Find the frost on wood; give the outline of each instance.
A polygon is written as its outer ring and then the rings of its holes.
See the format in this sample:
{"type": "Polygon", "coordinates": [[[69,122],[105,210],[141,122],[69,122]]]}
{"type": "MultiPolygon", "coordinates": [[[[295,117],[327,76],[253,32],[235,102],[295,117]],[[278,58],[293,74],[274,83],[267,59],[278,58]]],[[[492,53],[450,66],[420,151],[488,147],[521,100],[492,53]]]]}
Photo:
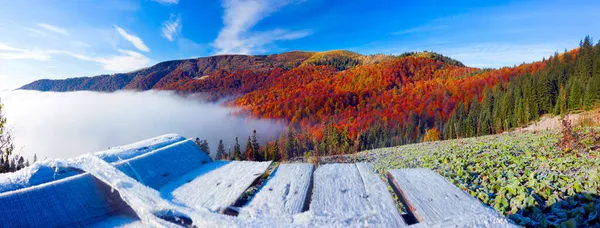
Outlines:
{"type": "Polygon", "coordinates": [[[251,200],[247,206],[243,207],[238,217],[290,217],[295,214],[300,213],[308,200],[309,188],[312,181],[312,174],[315,167],[311,164],[282,164],[277,169],[270,177],[262,188],[255,197],[251,200]]]}
{"type": "Polygon", "coordinates": [[[421,223],[428,224],[448,225],[458,223],[463,225],[467,225],[462,223],[473,223],[478,221],[470,219],[475,215],[487,218],[487,220],[482,220],[481,226],[485,221],[488,225],[503,226],[512,226],[505,218],[492,209],[483,205],[481,202],[454,186],[441,176],[434,172],[428,169],[401,169],[388,171],[388,176],[397,192],[401,195],[405,203],[416,219],[421,223]]]}
{"type": "Polygon", "coordinates": [[[86,173],[69,177],[49,183],[42,184],[32,187],[9,192],[0,195],[0,227],[49,227],[70,226],[81,227],[99,221],[107,217],[111,214],[116,214],[127,207],[116,192],[111,191],[109,187],[100,182],[91,175],[86,173]]]}
{"type": "Polygon", "coordinates": [[[226,161],[221,161],[205,166],[201,167],[182,177],[172,185],[160,190],[165,196],[190,207],[199,208],[207,208],[215,212],[219,212],[225,210],[228,206],[233,205],[245,190],[258,178],[265,173],[271,162],[226,161]],[[182,185],[183,182],[189,182],[182,185]]]}
{"type": "Polygon", "coordinates": [[[133,158],[113,163],[117,168],[125,173],[129,176],[154,189],[158,189],[167,183],[172,181],[204,164],[212,161],[208,155],[202,152],[195,144],[192,140],[188,140],[180,141],[133,158]]]}
{"type": "MultiPolygon", "coordinates": [[[[176,135],[167,135],[161,137],[67,160],[45,160],[15,173],[0,175],[0,226],[15,227],[59,227],[63,226],[120,227],[174,227],[180,225],[202,227],[399,227],[406,226],[395,205],[386,185],[368,164],[330,164],[321,166],[313,173],[314,167],[310,164],[282,164],[271,175],[250,201],[239,209],[239,215],[235,217],[222,214],[227,208],[239,202],[242,195],[268,168],[271,162],[227,161],[214,162],[191,141],[176,135]]],[[[423,169],[389,171],[388,178],[408,203],[410,209],[420,221],[414,227],[512,226],[506,219],[450,184],[442,177],[431,171],[423,169]]]]}
{"type": "MultiPolygon", "coordinates": [[[[119,193],[121,197],[135,212],[142,220],[145,225],[167,227],[178,227],[173,223],[168,222],[161,218],[170,217],[187,218],[194,222],[192,225],[199,227],[280,227],[285,225],[282,221],[273,219],[258,220],[254,219],[246,220],[242,220],[235,217],[214,213],[204,208],[198,208],[186,207],[163,198],[159,192],[146,186],[141,184],[100,159],[91,156],[81,158],[70,165],[86,171],[113,188],[119,193]]],[[[240,162],[242,166],[252,162],[240,162]]],[[[268,168],[269,162],[258,163],[259,164],[265,164],[268,168]]]]}
{"type": "Polygon", "coordinates": [[[137,142],[123,146],[114,147],[107,150],[93,153],[96,156],[102,159],[107,162],[111,163],[116,161],[129,159],[142,154],[164,147],[177,142],[185,140],[185,138],[181,136],[174,134],[165,135],[149,139],[137,142]]]}
{"type": "Polygon", "coordinates": [[[47,160],[43,161],[37,162],[30,166],[12,173],[8,173],[0,174],[0,193],[17,190],[28,187],[35,186],[40,184],[62,179],[68,177],[81,173],[81,172],[67,167],[61,166],[59,160],[47,160]]]}
{"type": "Polygon", "coordinates": [[[406,224],[400,215],[397,209],[394,205],[394,201],[385,184],[366,164],[328,164],[319,167],[315,172],[313,193],[310,208],[313,218],[313,225],[325,224],[337,226],[358,226],[359,224],[372,227],[397,227],[406,226],[406,224]]]}

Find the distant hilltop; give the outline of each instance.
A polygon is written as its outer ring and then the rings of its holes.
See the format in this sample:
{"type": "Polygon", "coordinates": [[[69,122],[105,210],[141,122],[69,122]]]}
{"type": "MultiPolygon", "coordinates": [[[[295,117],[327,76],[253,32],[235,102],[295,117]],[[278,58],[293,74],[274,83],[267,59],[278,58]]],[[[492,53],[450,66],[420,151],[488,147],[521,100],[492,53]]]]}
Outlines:
{"type": "MultiPolygon", "coordinates": [[[[208,78],[219,71],[233,72],[248,71],[259,75],[267,71],[276,69],[285,70],[312,65],[316,66],[327,65],[338,71],[349,69],[359,65],[373,64],[410,56],[420,56],[438,59],[453,65],[464,66],[461,62],[432,52],[405,53],[397,56],[380,54],[374,55],[362,55],[355,52],[340,50],[321,52],[314,52],[294,51],[269,55],[221,55],[190,59],[166,61],[152,66],[131,72],[97,76],[72,78],[56,80],[44,79],[35,81],[19,88],[23,90],[54,91],[59,92],[88,90],[110,92],[120,90],[137,90],[141,91],[154,89],[161,90],[184,90],[178,86],[173,85],[190,79],[201,80],[208,78]]],[[[192,92],[205,92],[201,89],[192,92]]],[[[225,87],[234,85],[220,85],[225,87]]]]}

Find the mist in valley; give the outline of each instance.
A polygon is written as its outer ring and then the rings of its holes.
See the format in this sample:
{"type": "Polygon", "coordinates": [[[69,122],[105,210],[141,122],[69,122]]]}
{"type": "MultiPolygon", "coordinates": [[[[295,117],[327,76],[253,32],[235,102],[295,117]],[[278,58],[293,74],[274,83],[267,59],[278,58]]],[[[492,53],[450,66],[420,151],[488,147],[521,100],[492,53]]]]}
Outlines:
{"type": "Polygon", "coordinates": [[[169,133],[176,133],[189,138],[208,139],[212,153],[216,152],[218,140],[223,139],[226,150],[233,147],[235,136],[239,137],[239,143],[243,149],[248,138],[256,128],[261,143],[279,136],[283,126],[272,120],[259,120],[231,114],[237,110],[217,103],[205,103],[194,97],[183,97],[167,91],[147,91],[143,92],[121,91],[113,93],[83,92],[69,92],[65,93],[26,91],[1,91],[0,96],[1,101],[4,105],[3,112],[8,120],[8,126],[15,138],[16,151],[15,152],[31,160],[35,153],[39,159],[50,158],[66,158],[106,149],[169,133]]]}

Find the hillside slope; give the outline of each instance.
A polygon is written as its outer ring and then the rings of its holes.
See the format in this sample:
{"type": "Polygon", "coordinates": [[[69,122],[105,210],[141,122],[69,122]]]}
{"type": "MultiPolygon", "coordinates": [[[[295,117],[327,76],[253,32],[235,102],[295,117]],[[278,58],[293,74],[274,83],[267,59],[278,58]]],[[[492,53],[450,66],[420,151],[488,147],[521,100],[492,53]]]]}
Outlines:
{"type": "Polygon", "coordinates": [[[140,90],[159,89],[163,89],[171,83],[175,82],[182,78],[193,78],[207,75],[219,70],[230,71],[241,71],[245,70],[262,71],[277,68],[286,69],[295,68],[315,53],[309,52],[303,52],[295,51],[278,54],[250,56],[246,55],[222,55],[193,59],[177,60],[162,62],[150,67],[127,73],[121,73],[110,75],[102,75],[90,77],[73,78],[61,80],[39,80],[23,86],[18,89],[28,90],[51,91],[56,91],[60,92],[84,90],[97,91],[114,91],[124,89],[140,90]]]}
{"type": "Polygon", "coordinates": [[[599,225],[600,199],[598,195],[600,191],[600,151],[597,147],[599,138],[592,133],[582,135],[579,140],[586,141],[592,140],[595,142],[576,150],[565,150],[556,144],[562,139],[558,131],[544,131],[536,133],[518,132],[473,138],[424,143],[370,150],[345,157],[352,161],[368,161],[374,163],[375,169],[382,174],[386,170],[404,168],[414,168],[423,167],[432,169],[460,188],[501,213],[518,224],[528,227],[590,227],[599,225]]]}
{"type": "Polygon", "coordinates": [[[228,105],[235,105],[254,117],[280,120],[290,127],[276,142],[269,143],[246,157],[258,160],[297,157],[308,151],[317,151],[323,155],[350,153],[368,149],[420,142],[426,139],[449,139],[471,137],[504,132],[527,125],[547,114],[564,114],[576,110],[600,107],[600,43],[594,44],[587,36],[578,48],[540,61],[496,69],[480,69],[467,67],[455,60],[432,52],[407,53],[397,56],[376,55],[366,56],[346,51],[314,52],[292,52],[266,56],[219,56],[196,59],[165,62],[132,73],[57,81],[42,81],[23,87],[62,91],[91,88],[102,91],[112,91],[120,88],[141,90],[150,89],[173,90],[183,93],[201,93],[212,100],[235,97],[228,105]]]}

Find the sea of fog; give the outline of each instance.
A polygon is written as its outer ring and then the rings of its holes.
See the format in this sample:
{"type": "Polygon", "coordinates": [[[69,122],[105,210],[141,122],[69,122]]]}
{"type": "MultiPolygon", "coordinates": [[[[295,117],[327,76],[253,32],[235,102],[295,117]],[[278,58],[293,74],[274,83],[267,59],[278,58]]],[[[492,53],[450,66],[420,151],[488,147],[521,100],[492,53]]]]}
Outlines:
{"type": "Polygon", "coordinates": [[[4,103],[3,113],[15,138],[16,152],[31,160],[35,153],[39,159],[50,158],[65,158],[106,149],[169,133],[176,133],[189,138],[199,137],[208,140],[213,153],[216,151],[218,140],[223,139],[227,148],[232,146],[236,136],[239,137],[240,145],[244,146],[248,136],[256,129],[260,140],[265,141],[277,137],[282,129],[282,125],[270,120],[259,120],[231,115],[235,110],[216,103],[201,102],[199,98],[179,96],[171,92],[161,91],[103,93],[93,92],[69,92],[65,93],[26,91],[2,91],[0,95],[1,102],[4,103]]]}

